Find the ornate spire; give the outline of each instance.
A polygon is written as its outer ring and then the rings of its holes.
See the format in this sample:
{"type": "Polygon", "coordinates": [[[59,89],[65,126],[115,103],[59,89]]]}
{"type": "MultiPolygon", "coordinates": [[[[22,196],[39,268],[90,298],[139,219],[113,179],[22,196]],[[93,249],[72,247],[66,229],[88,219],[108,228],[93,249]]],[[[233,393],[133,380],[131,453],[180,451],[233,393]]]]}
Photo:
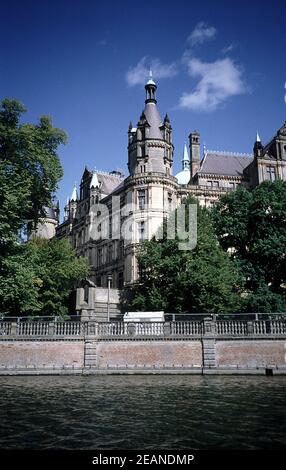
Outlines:
{"type": "Polygon", "coordinates": [[[76,183],[75,183],[72,194],[70,200],[70,202],[74,202],[78,201],[78,198],[77,187],[76,183]]]}
{"type": "Polygon", "coordinates": [[[99,187],[99,183],[96,171],[94,169],[92,176],[91,182],[90,184],[90,188],[94,188],[99,187]]]}
{"type": "Polygon", "coordinates": [[[189,159],[187,147],[185,142],[183,152],[182,165],[182,169],[183,171],[191,169],[190,168],[190,161],[189,159]]]}
{"type": "Polygon", "coordinates": [[[256,157],[260,157],[262,154],[263,147],[261,141],[260,137],[257,131],[256,133],[256,138],[253,149],[254,155],[256,157]]]}
{"type": "Polygon", "coordinates": [[[145,86],[146,94],[146,98],[145,103],[149,103],[152,102],[156,104],[157,103],[156,98],[156,92],[157,86],[153,79],[152,72],[150,69],[149,75],[149,79],[146,84],[145,86]]]}
{"type": "Polygon", "coordinates": [[[168,115],[167,112],[164,118],[164,123],[170,123],[170,120],[168,115]]]}

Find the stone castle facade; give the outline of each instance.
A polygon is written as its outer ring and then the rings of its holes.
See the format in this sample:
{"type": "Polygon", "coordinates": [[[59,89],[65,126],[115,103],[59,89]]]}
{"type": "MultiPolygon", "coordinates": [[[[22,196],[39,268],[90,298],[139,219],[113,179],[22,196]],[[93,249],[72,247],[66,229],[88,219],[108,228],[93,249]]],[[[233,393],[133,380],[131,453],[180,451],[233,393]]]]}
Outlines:
{"type": "Polygon", "coordinates": [[[163,221],[189,194],[194,195],[204,206],[210,206],[225,192],[233,190],[240,185],[250,189],[267,180],[281,179],[286,181],[286,122],[277,132],[271,141],[263,146],[257,134],[252,154],[248,155],[215,151],[201,150],[200,135],[196,130],[189,135],[189,155],[186,145],[183,152],[182,169],[175,177],[172,173],[174,147],[172,141],[172,129],[168,115],[162,120],[157,107],[156,93],[157,87],[151,76],[145,87],[146,94],[145,105],[136,127],[130,123],[128,134],[128,176],[124,177],[120,172],[115,171],[108,173],[85,169],[81,180],[79,192],[75,188],[64,210],[64,221],[55,227],[56,237],[67,237],[79,256],[86,256],[91,267],[91,279],[95,286],[107,287],[109,280],[112,287],[120,289],[125,284],[134,282],[137,277],[136,248],[143,239],[149,239],[157,232],[163,221]],[[122,237],[122,228],[128,236],[122,237]]]}

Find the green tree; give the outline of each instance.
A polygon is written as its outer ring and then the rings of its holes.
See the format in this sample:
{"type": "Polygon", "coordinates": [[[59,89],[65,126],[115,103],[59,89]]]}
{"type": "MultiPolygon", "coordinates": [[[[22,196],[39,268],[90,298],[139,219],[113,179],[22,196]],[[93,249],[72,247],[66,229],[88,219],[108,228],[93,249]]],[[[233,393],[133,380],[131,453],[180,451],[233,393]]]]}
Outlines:
{"type": "Polygon", "coordinates": [[[27,243],[20,245],[17,251],[5,259],[6,273],[6,278],[0,277],[1,311],[5,314],[32,317],[38,315],[43,315],[47,316],[54,315],[63,317],[68,314],[68,303],[69,297],[75,285],[76,281],[87,276],[89,270],[85,258],[77,258],[68,241],[64,239],[54,239],[50,240],[36,239],[27,243]]]}
{"type": "Polygon", "coordinates": [[[58,146],[66,142],[66,136],[63,131],[52,126],[50,118],[46,116],[41,117],[38,124],[23,124],[19,122],[25,109],[20,103],[14,100],[4,99],[0,104],[0,255],[5,255],[16,243],[21,233],[27,226],[28,222],[35,227],[40,217],[44,216],[43,207],[51,205],[53,195],[59,180],[62,176],[62,168],[57,153],[58,146]]]}
{"type": "Polygon", "coordinates": [[[67,313],[67,300],[75,282],[87,274],[86,262],[82,259],[78,259],[66,241],[60,240],[43,241],[37,240],[26,243],[22,243],[28,224],[32,228],[36,226],[39,219],[45,215],[43,207],[52,205],[53,196],[63,172],[57,152],[58,146],[66,142],[66,134],[60,129],[54,128],[49,117],[42,116],[37,124],[29,124],[20,122],[25,109],[22,104],[14,100],[5,99],[0,104],[0,314],[5,315],[63,315],[67,313]]]}
{"type": "Polygon", "coordinates": [[[221,245],[225,251],[228,251],[244,278],[245,300],[245,310],[263,312],[286,311],[286,183],[280,180],[273,182],[265,182],[251,191],[241,188],[222,197],[213,210],[212,214],[217,235],[221,245]]]}
{"type": "Polygon", "coordinates": [[[227,254],[222,250],[216,238],[209,213],[205,208],[201,208],[194,199],[188,198],[185,204],[197,204],[197,246],[192,250],[188,251],[180,250],[178,239],[168,240],[164,229],[164,236],[162,240],[153,239],[145,242],[139,247],[137,255],[140,275],[137,283],[124,291],[124,296],[125,307],[140,310],[163,310],[167,312],[193,312],[226,313],[238,311],[240,307],[239,277],[234,265],[227,254]]]}

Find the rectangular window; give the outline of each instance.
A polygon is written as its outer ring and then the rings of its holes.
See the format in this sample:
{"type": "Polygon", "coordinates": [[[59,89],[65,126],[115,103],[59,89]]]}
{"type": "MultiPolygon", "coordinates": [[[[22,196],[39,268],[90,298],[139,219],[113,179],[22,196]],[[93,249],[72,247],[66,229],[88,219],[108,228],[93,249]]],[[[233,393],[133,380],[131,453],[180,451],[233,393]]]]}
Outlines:
{"type": "Polygon", "coordinates": [[[84,302],[88,303],[89,299],[89,287],[87,284],[84,288],[84,302]]]}
{"type": "Polygon", "coordinates": [[[121,239],[119,242],[119,258],[120,260],[123,259],[124,251],[124,240],[121,239]]]}
{"type": "Polygon", "coordinates": [[[98,266],[99,268],[102,264],[102,250],[103,249],[99,248],[97,253],[98,257],[98,266]]]}
{"type": "Polygon", "coordinates": [[[111,240],[112,236],[112,218],[110,215],[109,220],[109,237],[111,240]]]}
{"type": "Polygon", "coordinates": [[[273,181],[276,179],[276,174],[275,167],[270,166],[266,168],[266,175],[268,180],[273,181]]]}
{"type": "Polygon", "coordinates": [[[146,190],[138,190],[138,206],[140,210],[144,210],[146,202],[146,190]]]}
{"type": "Polygon", "coordinates": [[[107,262],[110,263],[112,262],[112,244],[109,244],[107,250],[107,262]]]}
{"type": "Polygon", "coordinates": [[[123,288],[124,284],[124,276],[122,271],[121,270],[118,274],[118,288],[121,289],[123,288]]]}
{"type": "Polygon", "coordinates": [[[146,166],[144,165],[140,165],[140,171],[141,173],[145,173],[146,171],[146,166]]]}
{"type": "Polygon", "coordinates": [[[141,221],[139,222],[138,223],[138,236],[139,242],[141,242],[145,240],[145,221],[141,221]]]}
{"type": "Polygon", "coordinates": [[[172,193],[168,193],[168,200],[169,212],[172,208],[172,193]]]}
{"type": "Polygon", "coordinates": [[[219,187],[219,181],[207,181],[207,186],[210,186],[215,188],[219,187]]]}

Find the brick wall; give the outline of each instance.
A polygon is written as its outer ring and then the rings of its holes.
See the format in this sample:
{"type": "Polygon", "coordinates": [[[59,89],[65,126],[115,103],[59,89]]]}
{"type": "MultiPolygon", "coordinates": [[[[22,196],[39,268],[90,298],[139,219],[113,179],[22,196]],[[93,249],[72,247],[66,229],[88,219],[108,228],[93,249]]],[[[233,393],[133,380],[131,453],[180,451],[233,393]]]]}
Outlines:
{"type": "Polygon", "coordinates": [[[216,362],[217,366],[237,366],[250,368],[271,366],[286,366],[285,356],[286,352],[286,341],[282,340],[277,340],[273,341],[269,340],[234,340],[232,341],[217,341],[215,346],[216,358],[216,362]]]}
{"type": "Polygon", "coordinates": [[[126,364],[130,366],[144,367],[171,367],[175,366],[180,367],[186,367],[201,366],[202,362],[202,349],[200,341],[164,341],[100,341],[97,345],[97,366],[102,369],[108,367],[126,367],[126,364]]]}
{"type": "Polygon", "coordinates": [[[66,367],[82,368],[84,364],[84,341],[4,341],[0,343],[0,367],[4,366],[10,368],[16,367],[19,368],[23,368],[34,367],[38,369],[45,368],[61,368],[66,367]]]}

